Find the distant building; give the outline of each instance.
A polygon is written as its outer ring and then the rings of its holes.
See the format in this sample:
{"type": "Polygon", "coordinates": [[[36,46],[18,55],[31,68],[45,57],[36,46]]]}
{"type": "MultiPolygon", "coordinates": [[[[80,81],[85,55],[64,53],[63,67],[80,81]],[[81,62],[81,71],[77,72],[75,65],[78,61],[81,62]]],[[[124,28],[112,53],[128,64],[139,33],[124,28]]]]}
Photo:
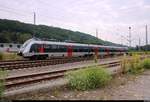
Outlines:
{"type": "Polygon", "coordinates": [[[23,44],[19,44],[9,43],[0,43],[0,52],[15,52],[19,51],[19,50],[22,45],[23,44]]]}

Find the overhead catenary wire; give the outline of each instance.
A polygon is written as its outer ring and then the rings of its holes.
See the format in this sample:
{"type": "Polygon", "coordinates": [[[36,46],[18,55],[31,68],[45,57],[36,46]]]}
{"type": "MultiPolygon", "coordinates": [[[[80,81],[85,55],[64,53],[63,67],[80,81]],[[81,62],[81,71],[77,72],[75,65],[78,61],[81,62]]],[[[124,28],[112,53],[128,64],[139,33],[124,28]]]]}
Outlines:
{"type": "Polygon", "coordinates": [[[28,14],[32,14],[34,12],[23,10],[12,8],[2,5],[0,5],[0,8],[7,9],[12,11],[13,10],[24,13],[25,15],[25,13],[28,14]]]}
{"type": "Polygon", "coordinates": [[[27,15],[20,13],[10,10],[0,8],[0,11],[11,13],[16,15],[27,16],[27,15]]]}

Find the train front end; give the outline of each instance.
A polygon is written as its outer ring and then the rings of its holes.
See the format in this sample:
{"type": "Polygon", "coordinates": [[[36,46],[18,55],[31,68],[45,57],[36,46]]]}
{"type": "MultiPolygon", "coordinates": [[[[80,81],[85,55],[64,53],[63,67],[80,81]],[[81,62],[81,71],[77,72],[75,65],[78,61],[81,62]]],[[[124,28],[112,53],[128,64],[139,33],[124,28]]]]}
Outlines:
{"type": "Polygon", "coordinates": [[[27,57],[27,55],[29,52],[31,44],[34,40],[35,39],[30,39],[28,40],[22,45],[17,54],[18,55],[23,57],[27,57]]]}

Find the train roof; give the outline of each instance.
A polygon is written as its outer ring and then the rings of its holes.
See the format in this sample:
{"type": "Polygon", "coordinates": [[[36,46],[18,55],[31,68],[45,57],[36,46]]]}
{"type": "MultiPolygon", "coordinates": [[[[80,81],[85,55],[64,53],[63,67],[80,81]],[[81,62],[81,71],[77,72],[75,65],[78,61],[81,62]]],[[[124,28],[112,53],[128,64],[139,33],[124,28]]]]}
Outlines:
{"type": "Polygon", "coordinates": [[[61,45],[74,46],[82,46],[93,47],[97,47],[110,48],[120,48],[123,49],[121,48],[128,49],[127,47],[123,47],[109,46],[99,45],[89,44],[85,44],[75,43],[63,42],[49,41],[44,41],[39,39],[35,39],[33,38],[28,40],[24,43],[29,43],[29,42],[41,44],[52,44],[61,45]]]}

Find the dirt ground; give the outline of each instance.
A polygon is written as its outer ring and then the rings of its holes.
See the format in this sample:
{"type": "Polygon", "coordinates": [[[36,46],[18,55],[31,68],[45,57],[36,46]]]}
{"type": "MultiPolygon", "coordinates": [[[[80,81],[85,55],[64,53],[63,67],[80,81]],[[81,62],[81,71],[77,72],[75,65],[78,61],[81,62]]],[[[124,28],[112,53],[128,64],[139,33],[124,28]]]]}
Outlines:
{"type": "Polygon", "coordinates": [[[150,100],[150,71],[145,71],[143,74],[139,75],[125,75],[117,76],[112,80],[110,84],[100,88],[94,90],[82,91],[78,91],[69,89],[67,86],[64,86],[60,88],[56,88],[52,90],[51,89],[41,90],[30,93],[9,97],[9,99],[22,100],[150,100]]]}

